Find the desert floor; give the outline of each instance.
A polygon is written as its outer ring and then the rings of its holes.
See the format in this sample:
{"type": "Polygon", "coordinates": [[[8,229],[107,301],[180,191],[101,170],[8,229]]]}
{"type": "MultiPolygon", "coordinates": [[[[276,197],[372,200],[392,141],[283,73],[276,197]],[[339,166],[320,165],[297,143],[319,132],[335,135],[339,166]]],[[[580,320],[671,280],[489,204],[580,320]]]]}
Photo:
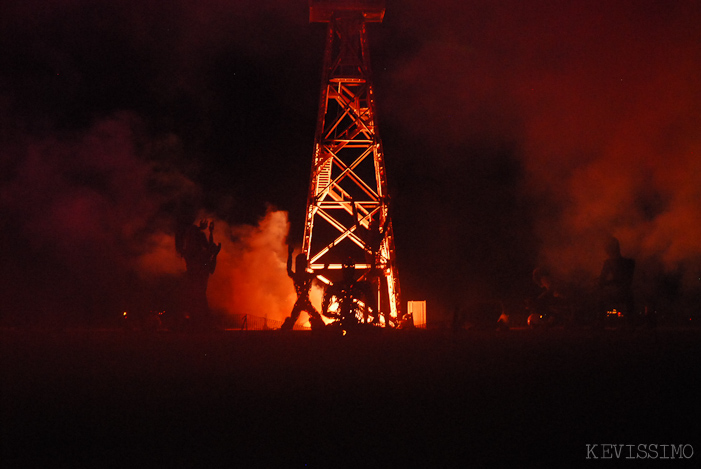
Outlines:
{"type": "Polygon", "coordinates": [[[697,465],[701,454],[701,331],[694,328],[660,328],[656,330],[594,330],[572,329],[489,331],[384,331],[378,334],[339,337],[293,331],[186,333],[149,333],[114,330],[68,330],[60,331],[7,329],[0,331],[2,467],[379,467],[526,466],[554,464],[564,467],[587,465],[587,444],[637,445],[641,445],[688,444],[697,452],[690,461],[697,465]]]}

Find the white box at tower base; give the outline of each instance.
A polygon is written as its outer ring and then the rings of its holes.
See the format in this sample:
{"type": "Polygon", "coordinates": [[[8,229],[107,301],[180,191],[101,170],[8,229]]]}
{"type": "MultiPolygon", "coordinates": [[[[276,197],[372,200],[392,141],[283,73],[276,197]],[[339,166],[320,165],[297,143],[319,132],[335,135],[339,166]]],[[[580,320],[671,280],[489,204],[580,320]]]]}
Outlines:
{"type": "Polygon", "coordinates": [[[420,301],[408,301],[407,313],[412,315],[413,319],[414,326],[418,328],[426,328],[426,303],[425,299],[420,301]]]}

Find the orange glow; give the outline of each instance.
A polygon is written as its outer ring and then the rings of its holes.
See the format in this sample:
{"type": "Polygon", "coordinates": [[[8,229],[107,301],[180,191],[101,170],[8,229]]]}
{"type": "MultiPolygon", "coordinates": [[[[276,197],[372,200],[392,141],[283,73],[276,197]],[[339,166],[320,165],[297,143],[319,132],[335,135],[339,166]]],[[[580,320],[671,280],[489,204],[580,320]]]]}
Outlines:
{"type": "MultiPolygon", "coordinates": [[[[289,315],[296,299],[292,280],[288,277],[286,269],[287,247],[285,243],[289,227],[286,212],[269,209],[265,216],[259,221],[257,226],[233,226],[215,219],[214,242],[222,242],[222,247],[218,257],[216,270],[209,280],[207,295],[210,307],[214,310],[234,314],[257,316],[281,322],[289,315]]],[[[200,214],[199,218],[214,218],[209,214],[200,214]]]]}

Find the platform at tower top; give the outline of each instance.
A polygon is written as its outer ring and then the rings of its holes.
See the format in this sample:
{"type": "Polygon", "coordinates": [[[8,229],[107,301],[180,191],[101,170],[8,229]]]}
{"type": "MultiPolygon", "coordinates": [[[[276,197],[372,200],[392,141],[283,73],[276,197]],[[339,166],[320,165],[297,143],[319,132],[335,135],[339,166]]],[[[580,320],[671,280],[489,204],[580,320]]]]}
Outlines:
{"type": "Polygon", "coordinates": [[[382,22],[385,10],[385,0],[309,0],[310,10],[310,22],[329,22],[335,13],[352,11],[362,13],[365,22],[382,22]]]}

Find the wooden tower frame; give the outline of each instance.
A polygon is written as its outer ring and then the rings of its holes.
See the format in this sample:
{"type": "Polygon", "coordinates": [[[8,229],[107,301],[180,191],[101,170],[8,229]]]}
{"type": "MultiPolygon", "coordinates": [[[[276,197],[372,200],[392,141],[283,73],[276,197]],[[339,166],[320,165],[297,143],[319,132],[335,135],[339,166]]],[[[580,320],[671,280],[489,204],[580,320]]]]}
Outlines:
{"type": "Polygon", "coordinates": [[[328,22],[319,105],[305,223],[303,247],[311,269],[321,274],[331,283],[338,280],[343,265],[354,265],[359,279],[368,281],[375,290],[381,325],[396,327],[404,320],[400,305],[400,294],[395,255],[394,235],[390,215],[383,147],[378,133],[366,29],[366,22],[382,22],[385,10],[384,1],[310,0],[310,22],[328,22]]]}

